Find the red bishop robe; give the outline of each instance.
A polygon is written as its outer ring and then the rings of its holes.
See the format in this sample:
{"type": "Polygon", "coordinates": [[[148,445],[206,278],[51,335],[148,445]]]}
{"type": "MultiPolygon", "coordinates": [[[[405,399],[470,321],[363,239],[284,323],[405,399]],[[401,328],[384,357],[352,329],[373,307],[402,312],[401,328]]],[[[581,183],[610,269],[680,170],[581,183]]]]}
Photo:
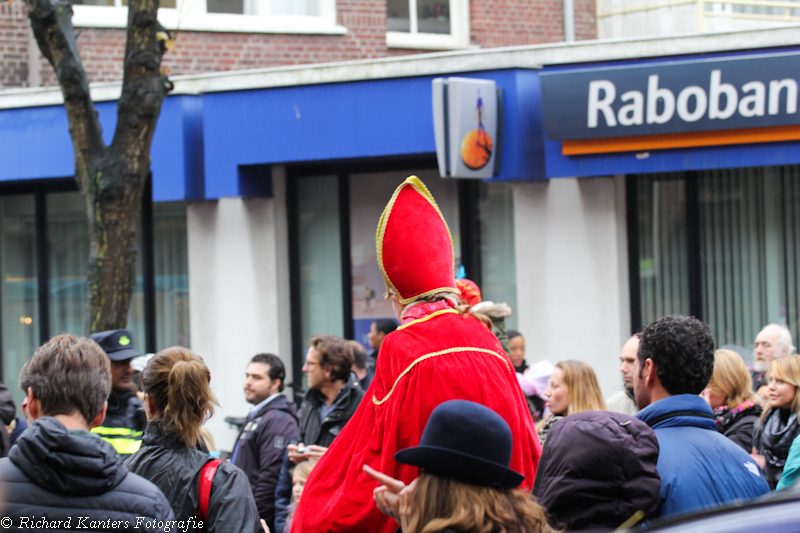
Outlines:
{"type": "Polygon", "coordinates": [[[455,309],[447,308],[407,323],[385,337],[380,349],[375,376],[360,406],[311,473],[293,521],[292,533],[354,532],[391,533],[398,528],[394,520],[380,513],[374,504],[372,493],[378,484],[361,471],[364,463],[408,484],[418,476],[418,468],[397,463],[394,459],[395,452],[418,444],[432,410],[442,402],[454,399],[470,400],[487,406],[502,416],[510,426],[513,436],[513,452],[510,468],[526,476],[519,488],[528,491],[532,489],[541,449],[523,394],[518,384],[513,366],[494,335],[474,317],[460,315],[455,309]]]}

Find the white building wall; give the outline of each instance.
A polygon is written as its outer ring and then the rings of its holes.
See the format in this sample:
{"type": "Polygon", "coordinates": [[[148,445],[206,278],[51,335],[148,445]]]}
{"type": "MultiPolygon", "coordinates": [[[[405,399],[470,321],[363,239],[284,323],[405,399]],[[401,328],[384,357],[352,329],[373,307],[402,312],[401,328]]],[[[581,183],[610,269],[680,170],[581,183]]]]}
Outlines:
{"type": "Polygon", "coordinates": [[[191,345],[193,350],[204,358],[211,372],[211,386],[220,404],[214,416],[207,424],[219,449],[231,451],[237,432],[223,421],[226,416],[246,416],[250,406],[244,399],[243,386],[245,369],[250,358],[257,353],[267,352],[279,355],[287,368],[287,381],[292,381],[290,331],[287,221],[285,205],[285,173],[283,167],[273,167],[273,198],[225,198],[215,201],[189,203],[187,212],[189,287],[191,306],[191,345]]]}
{"type": "Polygon", "coordinates": [[[520,332],[526,337],[526,358],[529,364],[546,358],[553,363],[567,359],[578,359],[591,364],[597,374],[605,398],[622,388],[619,371],[619,351],[630,333],[630,322],[625,211],[624,176],[599,178],[560,178],[542,182],[522,182],[514,185],[514,209],[516,241],[517,309],[520,332]]]}

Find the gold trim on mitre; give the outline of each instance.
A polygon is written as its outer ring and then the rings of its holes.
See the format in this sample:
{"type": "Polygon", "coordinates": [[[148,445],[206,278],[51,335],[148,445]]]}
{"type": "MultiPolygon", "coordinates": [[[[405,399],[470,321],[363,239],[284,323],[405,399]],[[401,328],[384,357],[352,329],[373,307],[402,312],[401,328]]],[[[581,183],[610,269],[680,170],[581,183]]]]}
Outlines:
{"type": "Polygon", "coordinates": [[[442,292],[453,292],[457,294],[462,294],[457,287],[445,287],[434,289],[410,298],[404,298],[391,281],[384,267],[382,255],[384,236],[389,217],[399,194],[405,186],[409,186],[413,188],[432,205],[444,224],[451,246],[451,264],[454,270],[454,258],[453,239],[446,221],[441,212],[435,200],[423,182],[417,176],[409,176],[402,184],[398,186],[384,210],[379,220],[376,237],[376,243],[378,263],[387,287],[386,300],[393,293],[398,296],[400,303],[404,305],[430,295],[442,292]]]}

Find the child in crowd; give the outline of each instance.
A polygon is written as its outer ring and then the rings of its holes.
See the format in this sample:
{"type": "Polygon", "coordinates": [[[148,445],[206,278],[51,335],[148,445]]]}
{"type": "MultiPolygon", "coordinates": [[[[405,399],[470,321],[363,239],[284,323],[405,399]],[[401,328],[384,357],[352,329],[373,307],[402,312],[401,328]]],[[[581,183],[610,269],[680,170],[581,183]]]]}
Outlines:
{"type": "Polygon", "coordinates": [[[312,470],[317,461],[305,461],[295,466],[292,478],[293,483],[292,494],[292,501],[287,509],[288,513],[283,533],[288,533],[291,531],[292,521],[294,514],[303,492],[304,486],[312,470]]]}

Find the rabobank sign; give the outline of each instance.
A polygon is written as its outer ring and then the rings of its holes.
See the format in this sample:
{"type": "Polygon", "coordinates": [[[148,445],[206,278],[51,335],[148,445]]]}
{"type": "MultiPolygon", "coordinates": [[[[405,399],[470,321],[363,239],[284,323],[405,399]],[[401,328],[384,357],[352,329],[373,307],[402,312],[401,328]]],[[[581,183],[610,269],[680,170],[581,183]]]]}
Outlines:
{"type": "Polygon", "coordinates": [[[800,75],[800,51],[716,59],[701,59],[575,70],[545,71],[540,74],[544,119],[548,139],[566,141],[668,134],[790,126],[800,124],[798,109],[798,79],[800,75]]]}

